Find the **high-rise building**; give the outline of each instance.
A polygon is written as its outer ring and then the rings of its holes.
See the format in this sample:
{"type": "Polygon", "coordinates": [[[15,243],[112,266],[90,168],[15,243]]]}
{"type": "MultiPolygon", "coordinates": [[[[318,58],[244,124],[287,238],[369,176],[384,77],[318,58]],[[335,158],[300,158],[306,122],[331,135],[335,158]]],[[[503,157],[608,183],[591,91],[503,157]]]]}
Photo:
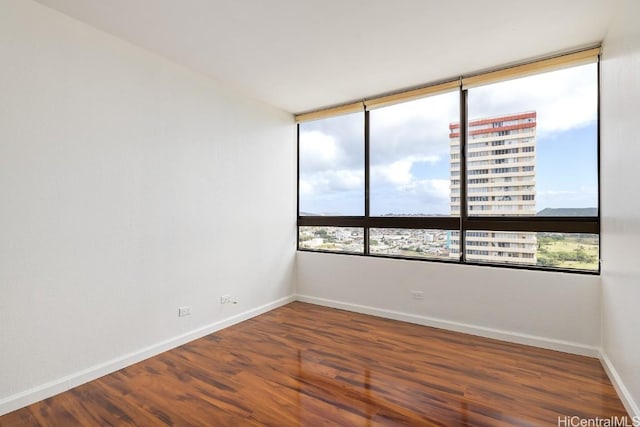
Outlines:
{"type": "MultiPolygon", "coordinates": [[[[469,216],[536,216],[536,112],[524,112],[515,114],[473,120],[468,123],[467,152],[467,203],[469,216]]],[[[466,233],[466,256],[468,260],[530,264],[535,264],[537,244],[535,232],[504,232],[488,230],[477,231],[473,230],[466,233]]],[[[450,180],[451,198],[450,203],[452,215],[460,215],[460,123],[450,123],[450,130],[451,176],[450,180]]],[[[451,236],[450,257],[459,258],[459,232],[453,232],[451,236]]]]}

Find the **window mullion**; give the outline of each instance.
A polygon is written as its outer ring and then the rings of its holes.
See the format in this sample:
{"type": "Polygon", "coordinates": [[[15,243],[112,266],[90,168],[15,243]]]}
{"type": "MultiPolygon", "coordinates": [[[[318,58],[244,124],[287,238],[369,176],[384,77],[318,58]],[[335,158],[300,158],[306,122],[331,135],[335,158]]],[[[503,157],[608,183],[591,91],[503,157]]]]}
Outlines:
{"type": "MultiPolygon", "coordinates": [[[[298,219],[297,222],[297,233],[299,236],[299,231],[300,223],[299,225],[300,211],[300,126],[298,122],[296,125],[296,162],[297,166],[296,171],[297,175],[296,184],[296,214],[298,219]]],[[[296,249],[300,251],[300,242],[298,237],[296,240],[296,249]]]]}
{"type": "MultiPolygon", "coordinates": [[[[370,129],[369,122],[370,118],[369,111],[364,111],[364,165],[364,192],[365,190],[364,201],[365,204],[364,209],[365,222],[369,219],[370,215],[370,142],[369,144],[370,129]]],[[[364,232],[364,254],[367,255],[370,253],[369,248],[369,243],[370,229],[368,225],[365,225],[364,232]]]]}
{"type": "Polygon", "coordinates": [[[467,169],[466,165],[467,123],[468,107],[467,109],[468,90],[460,89],[460,142],[459,146],[460,170],[460,233],[459,238],[460,262],[466,262],[466,228],[468,219],[467,204],[467,169]]]}

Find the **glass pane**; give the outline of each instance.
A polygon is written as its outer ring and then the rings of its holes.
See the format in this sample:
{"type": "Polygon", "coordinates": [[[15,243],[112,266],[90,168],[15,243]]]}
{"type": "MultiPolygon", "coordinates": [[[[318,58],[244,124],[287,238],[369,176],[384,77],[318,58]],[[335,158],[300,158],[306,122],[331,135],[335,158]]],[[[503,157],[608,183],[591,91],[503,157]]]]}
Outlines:
{"type": "Polygon", "coordinates": [[[299,164],[300,168],[299,187],[300,215],[364,215],[364,113],[355,113],[346,115],[299,124],[299,164]]]}
{"type": "MultiPolygon", "coordinates": [[[[597,129],[597,63],[582,66],[559,70],[470,89],[468,99],[469,116],[467,154],[468,192],[468,214],[492,216],[533,215],[560,216],[598,216],[597,129]]],[[[459,125],[452,123],[451,145],[457,145],[459,125]]],[[[454,206],[454,211],[459,211],[459,204],[454,206]]]]}
{"type": "Polygon", "coordinates": [[[382,254],[408,257],[449,259],[449,252],[450,232],[446,230],[408,229],[399,229],[371,228],[369,240],[371,254],[382,254]]]}
{"type": "Polygon", "coordinates": [[[450,166],[459,162],[457,155],[449,152],[449,124],[459,116],[459,92],[452,92],[374,110],[370,111],[370,156],[371,164],[370,187],[370,211],[372,216],[441,215],[450,215],[450,198],[457,197],[459,190],[459,182],[450,188],[450,166]]]}
{"type": "Polygon", "coordinates": [[[599,267],[599,236],[595,234],[546,233],[538,233],[537,265],[542,266],[550,266],[562,268],[590,270],[598,271],[599,267]]]}
{"type": "MultiPolygon", "coordinates": [[[[474,231],[466,231],[466,257],[468,261],[498,263],[502,263],[584,270],[598,270],[599,238],[594,234],[560,233],[511,232],[499,231],[474,231]]],[[[454,241],[456,248],[458,248],[458,242],[454,241]]]]}
{"type": "Polygon", "coordinates": [[[307,249],[337,252],[364,253],[364,230],[361,228],[339,227],[313,226],[301,226],[299,229],[299,247],[302,249],[307,249]]]}

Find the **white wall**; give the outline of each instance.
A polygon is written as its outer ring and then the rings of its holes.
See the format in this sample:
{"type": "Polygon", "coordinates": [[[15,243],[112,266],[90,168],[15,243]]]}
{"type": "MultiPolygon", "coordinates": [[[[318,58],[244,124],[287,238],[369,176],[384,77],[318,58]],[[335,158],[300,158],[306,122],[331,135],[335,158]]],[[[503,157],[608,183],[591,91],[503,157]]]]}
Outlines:
{"type": "Polygon", "coordinates": [[[625,0],[604,42],[601,69],[601,133],[602,229],[602,241],[603,359],[613,376],[629,410],[640,417],[640,322],[638,315],[640,304],[640,212],[638,159],[640,155],[640,140],[638,129],[638,114],[640,110],[640,26],[637,21],[640,16],[640,3],[636,0],[625,0]]]}
{"type": "Polygon", "coordinates": [[[600,339],[600,277],[596,276],[496,268],[306,252],[299,252],[297,256],[298,288],[299,299],[307,301],[429,325],[517,342],[593,356],[597,356],[600,339]],[[424,300],[413,300],[410,294],[411,290],[424,291],[424,300]]]}
{"type": "Polygon", "coordinates": [[[295,129],[291,115],[242,97],[201,76],[28,0],[0,0],[0,323],[0,414],[281,303],[292,297],[295,254],[295,129]],[[227,292],[238,299],[239,304],[221,306],[218,298],[227,292]],[[193,315],[178,319],[177,308],[191,304],[193,315]]]}

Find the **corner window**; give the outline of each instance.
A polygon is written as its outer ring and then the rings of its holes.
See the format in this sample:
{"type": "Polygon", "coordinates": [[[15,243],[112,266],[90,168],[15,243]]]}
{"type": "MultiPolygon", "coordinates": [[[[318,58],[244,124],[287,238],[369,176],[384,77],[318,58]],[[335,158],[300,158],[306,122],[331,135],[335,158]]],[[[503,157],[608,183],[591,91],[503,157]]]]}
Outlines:
{"type": "Polygon", "coordinates": [[[557,69],[558,61],[542,62],[537,74],[531,75],[529,67],[509,69],[405,93],[406,97],[393,95],[363,102],[363,111],[299,123],[299,249],[461,263],[586,272],[599,272],[598,87],[598,66],[595,54],[590,52],[567,55],[567,66],[557,69]],[[575,57],[579,58],[578,65],[569,62],[575,57]]]}

